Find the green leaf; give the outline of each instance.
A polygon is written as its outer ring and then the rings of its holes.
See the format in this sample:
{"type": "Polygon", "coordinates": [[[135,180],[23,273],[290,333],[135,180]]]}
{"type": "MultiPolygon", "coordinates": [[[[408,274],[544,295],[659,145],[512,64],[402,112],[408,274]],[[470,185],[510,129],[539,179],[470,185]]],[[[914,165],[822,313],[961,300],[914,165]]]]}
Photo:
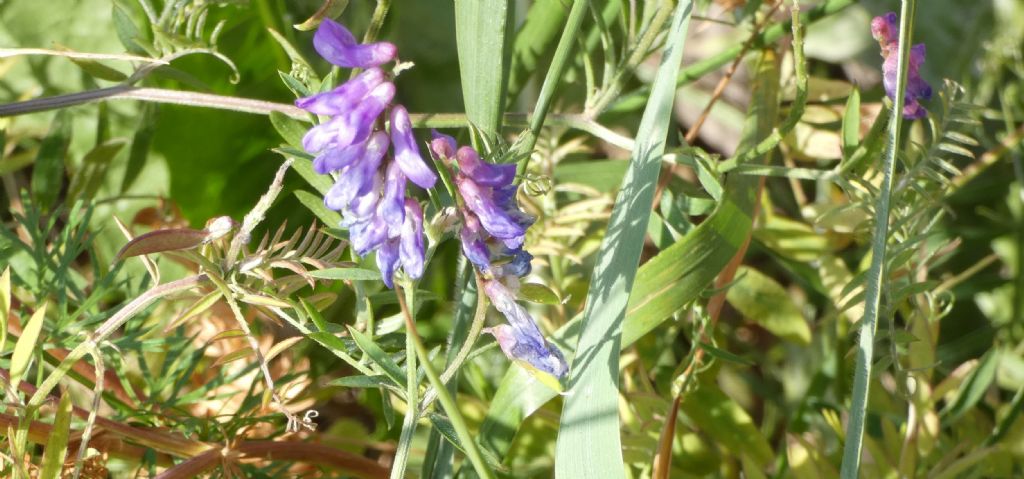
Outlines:
{"type": "Polygon", "coordinates": [[[376,363],[387,376],[398,385],[404,388],[407,384],[406,377],[406,372],[382,349],[368,336],[351,327],[347,327],[349,333],[358,347],[369,357],[372,362],[376,363]]]}
{"type": "Polygon", "coordinates": [[[330,177],[326,175],[321,175],[315,172],[312,167],[312,157],[302,151],[291,148],[280,148],[275,151],[289,158],[293,158],[294,160],[291,166],[306,182],[322,195],[326,194],[328,190],[332,187],[333,183],[330,177]]]}
{"type": "Polygon", "coordinates": [[[71,57],[66,57],[86,73],[95,78],[103,80],[118,82],[122,81],[128,78],[125,73],[94,60],[71,57]]]}
{"type": "Polygon", "coordinates": [[[31,317],[22,330],[22,334],[16,342],[10,362],[10,386],[11,390],[17,390],[21,381],[28,369],[31,362],[32,355],[36,348],[42,328],[46,310],[46,303],[44,303],[31,317]]]}
{"type": "Polygon", "coordinates": [[[11,270],[8,265],[0,276],[0,354],[1,356],[5,348],[8,328],[8,319],[10,314],[12,301],[11,280],[11,270]]]}
{"type": "Polygon", "coordinates": [[[712,438],[714,443],[726,448],[738,456],[745,456],[755,461],[759,466],[764,467],[772,462],[774,455],[768,442],[746,411],[715,386],[703,382],[694,390],[686,392],[680,410],[691,419],[698,429],[712,438]]]}
{"type": "Polygon", "coordinates": [[[63,182],[65,170],[65,161],[70,143],[72,131],[69,110],[61,109],[56,114],[47,135],[43,140],[37,154],[31,180],[32,193],[37,205],[45,211],[50,209],[56,204],[63,182]]]}
{"type": "Polygon", "coordinates": [[[560,430],[556,447],[556,473],[560,478],[625,477],[618,413],[618,361],[622,344],[622,328],[642,249],[652,202],[667,138],[676,88],[675,79],[679,70],[689,21],[693,6],[692,1],[683,1],[677,5],[658,72],[636,136],[638,140],[609,221],[607,232],[597,256],[597,262],[583,315],[582,330],[570,371],[569,382],[571,390],[567,394],[560,421],[560,430]]]}
{"type": "Polygon", "coordinates": [[[325,225],[339,225],[342,219],[341,215],[337,212],[329,209],[324,205],[322,198],[302,190],[297,190],[293,193],[299,201],[308,209],[325,225]]]}
{"type": "Polygon", "coordinates": [[[512,23],[512,11],[507,0],[455,0],[456,35],[465,109],[469,122],[481,130],[489,137],[496,135],[500,130],[503,111],[509,56],[506,46],[511,33],[512,23]]]}
{"type": "Polygon", "coordinates": [[[302,149],[302,140],[308,129],[307,125],[278,111],[272,111],[269,116],[272,125],[275,129],[288,144],[295,148],[302,149]]]}
{"type": "Polygon", "coordinates": [[[586,185],[601,191],[611,191],[620,185],[629,165],[629,161],[617,160],[595,160],[597,161],[574,162],[560,163],[556,166],[553,177],[559,183],[576,183],[586,185]]]}
{"type": "Polygon", "coordinates": [[[555,45],[554,41],[565,27],[568,11],[564,2],[560,0],[538,0],[531,3],[522,25],[516,33],[513,44],[508,86],[508,101],[513,101],[539,66],[540,61],[551,53],[555,45]]]}
{"type": "MultiPolygon", "coordinates": [[[[443,437],[460,451],[465,453],[465,449],[462,443],[459,439],[455,429],[448,417],[435,413],[430,413],[428,417],[432,425],[443,437]]],[[[507,471],[507,468],[503,466],[499,460],[485,450],[481,450],[481,455],[486,462],[488,467],[494,471],[507,471]]]]}
{"type": "Polygon", "coordinates": [[[129,156],[121,186],[121,191],[125,192],[132,186],[145,165],[155,132],[158,109],[156,105],[151,103],[144,103],[141,108],[139,124],[132,138],[132,142],[129,151],[129,156]]]}
{"type": "Polygon", "coordinates": [[[541,284],[533,283],[524,283],[520,285],[518,297],[534,303],[556,305],[561,303],[561,300],[556,293],[546,286],[541,284]]]}
{"type": "Polygon", "coordinates": [[[804,345],[810,344],[811,332],[798,307],[794,304],[786,290],[772,278],[753,268],[742,266],[737,273],[737,279],[729,288],[726,295],[729,302],[750,321],[756,323],[777,336],[804,345]]]}
{"type": "Polygon", "coordinates": [[[321,279],[340,280],[367,281],[380,280],[380,273],[370,270],[358,268],[328,268],[326,269],[316,270],[309,272],[310,276],[321,279]]]}
{"type": "Polygon", "coordinates": [[[151,55],[155,57],[147,46],[149,42],[143,35],[140,29],[135,23],[131,15],[120,1],[115,1],[113,6],[112,17],[116,33],[124,47],[131,53],[138,55],[149,56],[151,55]]]}
{"type": "Polygon", "coordinates": [[[338,386],[350,388],[366,388],[389,387],[394,387],[394,383],[385,375],[356,375],[352,376],[348,376],[336,379],[327,383],[328,386],[338,386]]]}
{"type": "Polygon", "coordinates": [[[294,28],[301,31],[308,31],[317,28],[321,22],[325,19],[335,18],[342,14],[348,5],[349,0],[326,0],[318,10],[309,18],[300,24],[294,25],[294,28]]]}
{"type": "Polygon", "coordinates": [[[52,428],[45,447],[43,460],[39,479],[58,479],[63,469],[70,433],[70,424],[73,407],[70,394],[65,390],[61,396],[52,428]]]}
{"type": "Polygon", "coordinates": [[[1000,360],[1000,350],[991,348],[982,358],[977,367],[972,371],[959,388],[956,398],[949,407],[942,411],[941,416],[945,422],[951,422],[960,418],[977,404],[994,381],[1000,360]]]}
{"type": "Polygon", "coordinates": [[[126,144],[123,139],[113,139],[98,145],[86,154],[82,162],[81,169],[72,176],[67,196],[70,201],[80,200],[87,201],[93,198],[100,187],[114,158],[126,144]]]}
{"type": "Polygon", "coordinates": [[[860,121],[860,96],[859,89],[853,88],[848,98],[843,116],[841,129],[842,151],[845,158],[850,158],[857,147],[859,143],[860,121]]]}

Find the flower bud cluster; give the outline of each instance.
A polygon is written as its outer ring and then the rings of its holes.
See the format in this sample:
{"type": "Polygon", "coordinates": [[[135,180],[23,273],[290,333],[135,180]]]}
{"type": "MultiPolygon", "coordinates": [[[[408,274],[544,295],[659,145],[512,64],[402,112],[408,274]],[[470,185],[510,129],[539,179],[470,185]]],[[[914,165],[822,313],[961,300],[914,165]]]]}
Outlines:
{"type": "MultiPolygon", "coordinates": [[[[894,100],[897,88],[897,71],[899,67],[899,55],[898,51],[900,34],[897,14],[893,12],[872,19],[871,27],[872,35],[879,42],[883,59],[883,85],[888,97],[894,100]]],[[[920,67],[924,63],[926,49],[925,44],[921,43],[912,46],[910,51],[904,107],[903,114],[905,119],[918,119],[927,116],[927,110],[921,105],[920,100],[927,100],[931,98],[932,88],[920,75],[920,67]]]]}
{"type": "Polygon", "coordinates": [[[530,273],[532,256],[523,249],[527,229],[535,220],[521,210],[516,201],[515,164],[495,164],[484,161],[474,149],[468,146],[458,148],[454,138],[435,132],[429,149],[441,162],[458,167],[454,180],[461,198],[459,211],[462,221],[459,233],[463,253],[483,276],[483,291],[495,306],[505,317],[508,323],[484,329],[494,336],[505,355],[511,360],[560,379],[568,372],[568,367],[560,351],[546,340],[536,323],[524,307],[515,301],[520,279],[530,273]]]}

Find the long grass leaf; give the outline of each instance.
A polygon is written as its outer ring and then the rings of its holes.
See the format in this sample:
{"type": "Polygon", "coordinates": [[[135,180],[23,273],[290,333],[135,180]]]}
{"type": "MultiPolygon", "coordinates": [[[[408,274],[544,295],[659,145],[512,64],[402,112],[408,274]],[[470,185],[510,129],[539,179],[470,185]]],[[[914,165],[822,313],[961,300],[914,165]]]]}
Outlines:
{"type": "Polygon", "coordinates": [[[885,268],[891,199],[895,164],[899,148],[908,70],[911,36],[913,29],[913,18],[916,7],[916,0],[903,0],[901,11],[899,50],[899,68],[897,72],[897,85],[888,132],[887,147],[881,165],[883,176],[875,209],[875,218],[871,252],[871,262],[868,270],[864,301],[865,311],[861,324],[856,361],[853,390],[840,474],[843,479],[854,479],[858,477],[863,444],[863,436],[871,374],[875,336],[880,308],[881,292],[886,273],[885,268]]]}
{"type": "Polygon", "coordinates": [[[583,318],[581,335],[571,367],[568,396],[562,413],[556,451],[556,476],[562,478],[625,477],[618,414],[618,362],[622,340],[622,325],[635,278],[649,215],[668,131],[676,89],[674,80],[679,70],[689,21],[693,6],[691,0],[678,3],[670,29],[668,40],[637,135],[638,141],[611,216],[606,236],[601,245],[583,318]]]}
{"type": "Polygon", "coordinates": [[[489,136],[495,135],[499,130],[504,109],[504,92],[506,85],[508,58],[506,47],[511,30],[511,10],[508,0],[457,0],[455,4],[456,34],[459,62],[466,112],[469,122],[489,136]]]}
{"type": "Polygon", "coordinates": [[[73,407],[69,393],[65,391],[61,396],[55,419],[45,447],[41,473],[38,475],[39,479],[55,479],[59,478],[65,462],[70,433],[70,424],[73,407]]]}

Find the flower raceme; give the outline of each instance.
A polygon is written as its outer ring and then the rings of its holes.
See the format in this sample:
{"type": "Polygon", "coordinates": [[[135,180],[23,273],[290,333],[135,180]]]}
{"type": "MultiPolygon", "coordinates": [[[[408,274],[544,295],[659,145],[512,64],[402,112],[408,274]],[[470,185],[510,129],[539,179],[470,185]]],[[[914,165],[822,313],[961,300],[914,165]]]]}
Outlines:
{"type": "MultiPolygon", "coordinates": [[[[900,34],[897,14],[893,12],[872,19],[871,27],[872,35],[879,42],[883,59],[883,85],[887,95],[891,99],[895,99],[897,87],[896,83],[897,71],[899,67],[899,56],[898,51],[900,34]]],[[[903,114],[906,119],[918,119],[927,116],[927,110],[920,104],[920,100],[927,100],[931,98],[932,88],[920,75],[920,67],[924,63],[926,49],[925,44],[913,45],[910,52],[907,81],[903,114]]]]}
{"type": "Polygon", "coordinates": [[[296,100],[296,106],[314,114],[328,116],[327,120],[311,128],[303,138],[303,148],[314,155],[313,168],[318,174],[336,174],[335,183],[325,196],[324,203],[328,208],[341,212],[344,218],[341,225],[348,228],[351,246],[360,257],[376,251],[376,260],[385,284],[392,288],[394,274],[400,267],[411,279],[422,276],[424,259],[423,212],[417,201],[406,196],[406,180],[424,188],[432,188],[438,177],[425,163],[417,147],[408,113],[404,107],[393,103],[395,88],[390,76],[380,66],[395,60],[398,51],[393,44],[385,42],[359,44],[351,33],[339,23],[325,19],[314,36],[314,49],[325,59],[338,67],[366,69],[362,73],[332,90],[296,100]],[[390,119],[388,131],[383,128],[383,119],[390,119]]]}
{"type": "Polygon", "coordinates": [[[459,232],[463,253],[483,276],[483,291],[508,323],[484,329],[494,336],[505,355],[554,387],[559,388],[557,380],[565,376],[568,366],[560,351],[546,340],[533,318],[515,299],[520,279],[530,273],[532,256],[523,248],[527,228],[532,225],[534,219],[521,211],[516,201],[515,164],[495,164],[483,161],[473,148],[466,146],[459,148],[452,137],[435,132],[430,147],[431,152],[444,164],[458,166],[454,181],[462,200],[459,209],[462,222],[459,232]],[[557,381],[546,381],[547,377],[553,377],[557,381]]]}

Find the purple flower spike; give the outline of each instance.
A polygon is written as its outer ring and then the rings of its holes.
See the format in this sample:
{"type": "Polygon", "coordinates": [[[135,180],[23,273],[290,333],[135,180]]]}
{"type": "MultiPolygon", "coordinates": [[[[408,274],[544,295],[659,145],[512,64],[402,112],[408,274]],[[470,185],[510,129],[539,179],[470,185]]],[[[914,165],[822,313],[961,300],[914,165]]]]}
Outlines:
{"type": "Polygon", "coordinates": [[[295,105],[300,108],[315,114],[324,115],[343,115],[349,112],[371,91],[383,82],[386,77],[380,68],[372,68],[363,72],[352,79],[331,91],[318,94],[296,100],[295,105]]]}
{"type": "Polygon", "coordinates": [[[473,181],[482,186],[499,187],[511,184],[515,176],[516,164],[493,164],[482,161],[476,151],[472,147],[465,146],[458,149],[456,156],[460,170],[473,179],[473,181]]]}
{"type": "Polygon", "coordinates": [[[456,176],[456,184],[465,201],[466,205],[479,219],[485,230],[493,236],[502,239],[511,239],[525,235],[525,229],[519,224],[504,210],[497,205],[491,195],[490,191],[483,189],[467,176],[460,174],[456,176]]]}
{"type": "Polygon", "coordinates": [[[302,141],[304,149],[308,152],[315,153],[320,152],[330,147],[335,147],[337,143],[338,130],[343,126],[344,117],[334,117],[327,121],[311,128],[304,136],[302,141]]]}
{"type": "Polygon", "coordinates": [[[380,216],[390,225],[397,225],[402,224],[405,220],[405,201],[406,178],[396,162],[392,160],[387,167],[386,172],[384,190],[380,203],[380,216]]]}
{"type": "MultiPolygon", "coordinates": [[[[899,67],[899,56],[898,51],[899,33],[898,17],[893,11],[885,15],[873,18],[871,26],[872,35],[879,42],[883,59],[883,85],[888,97],[894,100],[897,88],[897,71],[899,67]]],[[[932,90],[930,86],[920,75],[920,67],[925,62],[925,44],[918,44],[911,47],[907,75],[908,73],[903,111],[904,119],[919,119],[927,116],[927,110],[920,104],[920,100],[926,100],[931,98],[932,90]]]]}
{"type": "Polygon", "coordinates": [[[511,360],[524,362],[530,366],[558,378],[562,378],[569,370],[564,358],[559,350],[546,341],[530,314],[515,301],[513,294],[501,282],[494,280],[484,281],[484,291],[494,305],[508,320],[509,324],[489,328],[488,332],[494,335],[502,350],[511,360]]]}
{"type": "Polygon", "coordinates": [[[430,149],[437,159],[450,160],[455,157],[457,146],[455,139],[451,136],[440,133],[436,130],[432,130],[432,140],[430,144],[430,149]]]}
{"type": "Polygon", "coordinates": [[[389,288],[393,288],[393,276],[399,265],[399,243],[397,239],[386,240],[377,250],[376,261],[384,283],[389,288]]]}
{"type": "Polygon", "coordinates": [[[375,67],[394,60],[397,54],[397,48],[392,43],[384,42],[365,44],[359,44],[351,32],[340,24],[329,19],[324,19],[314,35],[314,48],[323,58],[335,65],[346,68],[366,68],[375,67]]]}
{"type": "Polygon", "coordinates": [[[394,148],[394,157],[405,174],[412,182],[425,189],[433,188],[438,176],[428,167],[420,155],[412,129],[411,121],[405,108],[397,104],[391,111],[391,135],[394,148]]]}
{"type": "Polygon", "coordinates": [[[421,278],[424,268],[424,257],[423,212],[418,202],[411,198],[406,198],[404,204],[405,210],[400,239],[400,256],[404,271],[412,279],[421,278]]]}

